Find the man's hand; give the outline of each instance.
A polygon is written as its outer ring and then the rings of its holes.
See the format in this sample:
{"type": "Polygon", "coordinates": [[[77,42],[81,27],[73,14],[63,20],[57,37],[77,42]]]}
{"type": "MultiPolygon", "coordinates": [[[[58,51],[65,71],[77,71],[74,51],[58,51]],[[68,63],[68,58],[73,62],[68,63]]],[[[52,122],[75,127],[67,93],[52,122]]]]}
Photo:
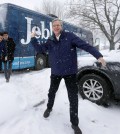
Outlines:
{"type": "Polygon", "coordinates": [[[36,35],[36,33],[34,32],[31,33],[31,38],[35,37],[36,35]]]}
{"type": "Polygon", "coordinates": [[[104,59],[102,58],[104,57],[100,57],[98,60],[98,63],[99,61],[102,65],[103,66],[105,67],[106,65],[106,63],[104,59]]]}
{"type": "Polygon", "coordinates": [[[7,61],[7,56],[5,56],[5,61],[7,61]]]}

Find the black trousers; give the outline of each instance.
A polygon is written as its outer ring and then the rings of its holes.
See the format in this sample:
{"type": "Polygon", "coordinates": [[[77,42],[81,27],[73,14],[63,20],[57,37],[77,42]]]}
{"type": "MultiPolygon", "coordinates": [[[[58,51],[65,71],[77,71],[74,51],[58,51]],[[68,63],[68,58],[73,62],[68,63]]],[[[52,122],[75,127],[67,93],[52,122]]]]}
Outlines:
{"type": "Polygon", "coordinates": [[[12,72],[12,61],[7,61],[5,62],[4,63],[4,69],[5,77],[8,81],[10,78],[10,76],[12,72]]]}
{"type": "Polygon", "coordinates": [[[78,116],[78,90],[77,83],[76,74],[69,75],[63,76],[57,76],[52,74],[51,77],[51,82],[49,91],[48,96],[48,102],[47,107],[48,109],[52,109],[52,108],[54,104],[55,96],[59,86],[60,82],[62,78],[65,80],[66,88],[67,86],[68,97],[70,105],[70,120],[73,125],[78,126],[79,121],[78,116]]]}

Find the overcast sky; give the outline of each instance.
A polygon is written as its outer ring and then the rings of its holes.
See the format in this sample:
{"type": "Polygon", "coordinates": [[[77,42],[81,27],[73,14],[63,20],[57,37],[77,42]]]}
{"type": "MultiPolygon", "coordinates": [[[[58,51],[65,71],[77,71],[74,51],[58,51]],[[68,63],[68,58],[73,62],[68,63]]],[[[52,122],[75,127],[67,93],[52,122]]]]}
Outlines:
{"type": "MultiPolygon", "coordinates": [[[[39,6],[42,5],[42,0],[0,0],[0,4],[6,3],[10,3],[18,5],[24,7],[34,10],[36,6],[37,7],[41,7],[39,6]]],[[[64,3],[68,1],[69,0],[55,0],[63,3],[64,3]]],[[[53,0],[49,0],[51,1],[53,0]]]]}

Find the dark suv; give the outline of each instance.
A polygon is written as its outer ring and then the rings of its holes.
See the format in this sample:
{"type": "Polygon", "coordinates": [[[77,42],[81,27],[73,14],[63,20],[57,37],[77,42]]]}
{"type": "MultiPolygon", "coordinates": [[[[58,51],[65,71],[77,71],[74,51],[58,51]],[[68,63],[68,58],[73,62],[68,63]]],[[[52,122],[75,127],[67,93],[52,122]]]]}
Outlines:
{"type": "MultiPolygon", "coordinates": [[[[78,81],[79,91],[83,99],[87,99],[98,104],[103,104],[109,100],[109,98],[113,97],[117,99],[120,99],[120,62],[113,61],[111,62],[106,62],[107,64],[105,68],[103,67],[98,63],[88,66],[89,65],[80,68],[78,72],[78,81]]],[[[120,58],[119,56],[118,58],[120,58]]]]}

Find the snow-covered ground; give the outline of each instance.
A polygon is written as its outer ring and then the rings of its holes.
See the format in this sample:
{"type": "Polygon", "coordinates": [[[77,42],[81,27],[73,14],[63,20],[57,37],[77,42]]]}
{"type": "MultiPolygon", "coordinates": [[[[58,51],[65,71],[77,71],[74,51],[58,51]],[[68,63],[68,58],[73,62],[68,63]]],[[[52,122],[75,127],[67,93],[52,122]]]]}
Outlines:
{"type": "MultiPolygon", "coordinates": [[[[0,134],[57,134],[69,134],[73,134],[73,130],[71,129],[71,125],[69,119],[69,104],[65,85],[64,80],[62,80],[59,89],[57,93],[54,107],[50,117],[46,119],[43,118],[43,113],[46,108],[47,100],[47,96],[50,83],[50,69],[44,69],[39,71],[19,72],[13,72],[9,83],[5,82],[4,74],[2,72],[0,75],[0,134]]],[[[83,134],[102,134],[100,133],[109,134],[120,134],[120,126],[119,128],[120,120],[120,106],[113,103],[109,108],[102,107],[90,102],[91,101],[83,100],[79,95],[79,125],[83,132],[83,134]]],[[[105,57],[106,61],[120,61],[119,56],[120,58],[120,51],[113,51],[109,52],[107,51],[102,52],[105,57]]],[[[79,66],[89,65],[93,65],[96,60],[95,58],[89,55],[85,55],[81,57],[78,57],[79,66]]]]}
{"type": "MultiPolygon", "coordinates": [[[[0,74],[0,134],[57,134],[74,134],[69,121],[69,105],[66,88],[64,82],[64,80],[62,80],[58,91],[56,97],[55,104],[52,112],[49,118],[45,119],[44,117],[43,119],[43,113],[46,108],[47,100],[47,95],[49,87],[50,77],[50,69],[44,69],[40,71],[20,72],[13,72],[9,83],[6,83],[4,77],[4,73],[0,74]],[[34,107],[34,105],[38,104],[39,102],[40,104],[42,104],[37,107],[34,107]]],[[[120,134],[120,106],[118,105],[112,104],[109,108],[105,108],[101,106],[99,106],[86,100],[83,100],[79,95],[79,125],[83,132],[83,134],[120,134]]]]}

